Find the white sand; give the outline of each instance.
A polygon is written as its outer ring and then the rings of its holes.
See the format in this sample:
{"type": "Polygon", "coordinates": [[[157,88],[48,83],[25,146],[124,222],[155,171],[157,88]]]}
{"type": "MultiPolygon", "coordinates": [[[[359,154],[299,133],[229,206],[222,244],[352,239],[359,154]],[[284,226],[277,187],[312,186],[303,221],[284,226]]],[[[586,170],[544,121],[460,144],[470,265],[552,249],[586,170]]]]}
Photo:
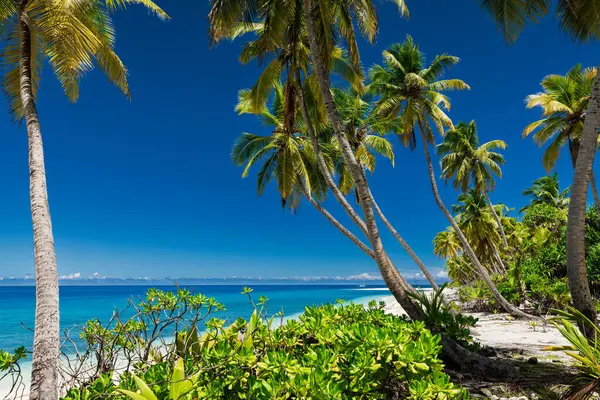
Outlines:
{"type": "MultiPolygon", "coordinates": [[[[496,314],[480,313],[463,313],[478,318],[478,322],[472,330],[472,334],[475,340],[498,351],[505,352],[526,358],[533,357],[540,359],[550,360],[554,359],[569,363],[573,360],[562,352],[552,352],[542,350],[548,346],[561,346],[569,344],[555,327],[549,324],[545,325],[538,323],[534,330],[529,321],[516,320],[503,313],[496,314]]],[[[405,315],[404,311],[393,296],[387,296],[382,300],[386,302],[385,311],[395,315],[405,315]]],[[[450,299],[456,294],[450,289],[446,289],[444,293],[446,298],[450,299]]]]}

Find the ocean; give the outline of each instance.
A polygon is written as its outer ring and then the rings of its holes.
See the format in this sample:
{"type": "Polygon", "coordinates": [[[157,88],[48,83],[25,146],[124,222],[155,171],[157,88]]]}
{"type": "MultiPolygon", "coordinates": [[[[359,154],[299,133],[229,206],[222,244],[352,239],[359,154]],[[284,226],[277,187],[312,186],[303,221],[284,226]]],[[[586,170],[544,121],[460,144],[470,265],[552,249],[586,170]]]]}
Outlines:
{"type": "MultiPolygon", "coordinates": [[[[289,285],[253,285],[253,296],[255,300],[260,296],[268,296],[268,311],[273,314],[282,309],[286,318],[290,318],[302,312],[306,306],[332,303],[339,299],[365,303],[376,297],[383,297],[389,293],[383,286],[369,285],[363,288],[358,285],[327,285],[305,284],[289,285]]],[[[80,326],[90,319],[97,318],[106,322],[111,316],[115,308],[121,309],[125,307],[129,298],[138,298],[146,293],[148,286],[60,286],[60,316],[61,330],[80,326]]],[[[20,346],[24,346],[28,349],[32,349],[35,306],[35,287],[29,286],[8,287],[0,287],[0,325],[2,329],[0,336],[0,349],[10,351],[20,346]]],[[[183,286],[195,293],[202,293],[217,300],[225,305],[227,310],[213,314],[216,317],[232,321],[241,316],[247,319],[253,310],[246,296],[240,293],[244,285],[205,285],[201,286],[183,286]]],[[[174,290],[175,286],[151,286],[166,290],[174,290]]]]}

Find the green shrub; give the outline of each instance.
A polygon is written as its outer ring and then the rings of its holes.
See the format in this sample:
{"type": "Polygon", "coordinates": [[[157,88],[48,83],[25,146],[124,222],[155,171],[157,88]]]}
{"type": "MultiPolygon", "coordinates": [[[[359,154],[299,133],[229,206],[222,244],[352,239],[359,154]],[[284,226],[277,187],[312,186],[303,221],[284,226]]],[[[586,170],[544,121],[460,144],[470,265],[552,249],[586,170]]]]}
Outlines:
{"type": "Polygon", "coordinates": [[[551,346],[544,349],[548,351],[563,351],[575,360],[575,366],[583,373],[581,377],[573,382],[569,390],[562,396],[566,400],[583,400],[593,398],[600,387],[600,330],[598,326],[573,307],[568,307],[568,311],[554,310],[560,317],[553,318],[552,322],[570,344],[565,346],[551,346]],[[588,339],[580,330],[577,325],[591,330],[593,334],[593,339],[588,339]]]}
{"type": "Polygon", "coordinates": [[[469,308],[475,311],[492,311],[497,309],[495,300],[490,290],[483,281],[478,280],[468,285],[460,287],[458,291],[459,299],[463,303],[469,308]]]}
{"type": "Polygon", "coordinates": [[[431,293],[419,292],[411,295],[424,312],[424,321],[427,327],[437,333],[441,333],[467,347],[472,347],[479,348],[478,344],[474,344],[470,329],[476,325],[478,319],[474,317],[461,314],[449,309],[444,298],[443,291],[448,285],[444,284],[435,292],[431,293]]]}
{"type": "MultiPolygon", "coordinates": [[[[181,398],[196,399],[341,399],[349,398],[364,399],[468,399],[466,391],[450,382],[438,357],[440,350],[440,338],[429,331],[422,322],[411,322],[385,313],[382,306],[372,303],[367,310],[361,305],[354,305],[307,307],[303,315],[274,329],[274,318],[263,315],[264,298],[248,322],[240,318],[227,326],[223,320],[214,319],[206,323],[206,333],[187,350],[183,357],[188,378],[193,382],[192,388],[181,398]]],[[[140,391],[140,380],[148,399],[150,391],[159,400],[172,398],[175,355],[171,360],[164,359],[155,363],[140,363],[134,368],[135,379],[131,373],[122,373],[115,385],[104,375],[90,384],[71,389],[65,399],[91,399],[120,398],[140,391]]]]}
{"type": "Polygon", "coordinates": [[[512,282],[508,279],[502,279],[497,282],[497,288],[504,298],[511,303],[517,305],[521,303],[522,301],[521,295],[519,291],[518,282],[512,282]]]}
{"type": "Polygon", "coordinates": [[[529,228],[537,229],[539,227],[544,227],[553,232],[557,232],[566,225],[567,219],[567,208],[558,208],[549,204],[541,203],[539,204],[534,204],[529,206],[524,212],[522,223],[529,228]]]}

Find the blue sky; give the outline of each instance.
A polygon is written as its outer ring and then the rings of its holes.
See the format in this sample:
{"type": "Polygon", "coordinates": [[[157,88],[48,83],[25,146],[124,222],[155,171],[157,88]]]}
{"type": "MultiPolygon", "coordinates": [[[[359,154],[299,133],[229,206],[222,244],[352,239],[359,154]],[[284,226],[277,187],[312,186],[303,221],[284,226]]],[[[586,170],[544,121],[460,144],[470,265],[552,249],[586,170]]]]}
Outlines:
{"type": "MultiPolygon", "coordinates": [[[[79,103],[69,104],[48,67],[44,72],[38,107],[45,144],[49,192],[60,274],[122,276],[177,277],[348,275],[377,272],[375,265],[306,203],[295,216],[282,211],[274,188],[258,198],[254,178],[241,179],[241,170],[232,164],[229,157],[232,142],[242,132],[269,134],[250,116],[237,117],[233,111],[238,90],[250,86],[257,77],[258,66],[240,66],[237,59],[243,40],[209,49],[206,19],[208,3],[164,1],[160,3],[173,19],[165,24],[136,7],[115,16],[118,35],[117,49],[129,69],[133,100],[129,102],[96,71],[83,78],[79,103]]],[[[383,49],[410,34],[429,57],[444,52],[461,57],[461,63],[446,75],[463,79],[473,88],[470,92],[451,94],[453,121],[476,119],[482,140],[502,138],[508,143],[504,175],[492,197],[517,209],[526,202],[519,193],[542,173],[541,150],[530,140],[521,140],[522,128],[540,115],[538,111],[524,108],[524,96],[539,91],[539,81],[548,73],[564,73],[577,62],[587,66],[600,62],[598,45],[576,45],[559,32],[552,17],[528,27],[514,46],[507,46],[490,18],[473,0],[457,2],[431,0],[409,2],[411,20],[402,20],[391,3],[379,4],[381,32],[375,44],[360,47],[365,66],[380,62],[383,49]]],[[[431,239],[447,225],[432,196],[421,148],[411,153],[394,140],[397,165],[393,168],[381,159],[371,181],[372,189],[385,213],[428,266],[436,271],[443,263],[432,255],[431,239]]],[[[23,275],[33,272],[32,237],[28,196],[27,146],[25,128],[12,123],[7,115],[0,119],[0,276],[23,275]]],[[[384,235],[386,246],[400,270],[413,274],[417,269],[390,235],[384,235]]],[[[564,185],[573,179],[568,157],[562,157],[557,169],[564,185]]],[[[442,196],[449,206],[458,196],[452,187],[442,188],[442,196]]],[[[341,210],[329,201],[330,210],[346,222],[341,210]]],[[[6,102],[0,99],[0,109],[6,109],[6,102]]]]}

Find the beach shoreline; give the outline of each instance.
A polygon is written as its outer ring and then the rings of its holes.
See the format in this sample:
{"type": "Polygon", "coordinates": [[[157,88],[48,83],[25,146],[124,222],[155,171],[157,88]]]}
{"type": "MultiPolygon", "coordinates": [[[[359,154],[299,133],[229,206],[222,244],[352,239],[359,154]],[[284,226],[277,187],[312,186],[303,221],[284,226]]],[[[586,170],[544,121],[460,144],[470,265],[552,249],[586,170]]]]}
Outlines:
{"type": "MultiPolygon", "coordinates": [[[[513,319],[508,313],[492,313],[463,311],[462,314],[478,318],[477,324],[471,330],[473,340],[493,349],[496,353],[511,358],[527,360],[533,357],[540,361],[558,362],[571,365],[573,360],[562,351],[547,351],[543,349],[549,346],[567,346],[568,342],[553,325],[539,323],[533,326],[529,321],[513,319]]],[[[380,299],[385,303],[384,309],[386,313],[402,316],[406,314],[400,305],[391,294],[380,299]]],[[[445,289],[444,294],[446,299],[453,301],[459,297],[456,289],[445,289]]],[[[433,291],[429,289],[424,291],[433,291]]]]}
{"type": "MultiPolygon", "coordinates": [[[[493,348],[498,356],[526,360],[533,357],[542,362],[558,362],[571,365],[571,359],[562,352],[553,352],[543,351],[544,347],[553,346],[567,345],[568,343],[553,325],[542,325],[534,327],[527,321],[516,320],[504,313],[493,314],[485,313],[463,312],[463,314],[475,317],[478,321],[475,327],[471,329],[473,340],[479,342],[483,346],[493,348]]],[[[400,305],[391,294],[387,288],[381,288],[376,291],[382,293],[354,298],[349,301],[366,307],[370,301],[383,302],[384,312],[391,314],[401,316],[406,314],[400,305]]],[[[31,370],[31,361],[24,361],[21,365],[23,379],[26,389],[21,399],[27,399],[28,386],[31,370]]],[[[447,300],[457,300],[457,291],[453,289],[447,289],[443,292],[447,300]]],[[[9,391],[11,383],[6,380],[0,380],[0,396],[9,391]]],[[[283,321],[284,325],[289,320],[298,318],[304,311],[284,315],[283,321]]],[[[426,293],[432,292],[432,288],[424,288],[419,290],[426,293]]],[[[370,290],[374,289],[356,288],[346,290],[370,290]]]]}

